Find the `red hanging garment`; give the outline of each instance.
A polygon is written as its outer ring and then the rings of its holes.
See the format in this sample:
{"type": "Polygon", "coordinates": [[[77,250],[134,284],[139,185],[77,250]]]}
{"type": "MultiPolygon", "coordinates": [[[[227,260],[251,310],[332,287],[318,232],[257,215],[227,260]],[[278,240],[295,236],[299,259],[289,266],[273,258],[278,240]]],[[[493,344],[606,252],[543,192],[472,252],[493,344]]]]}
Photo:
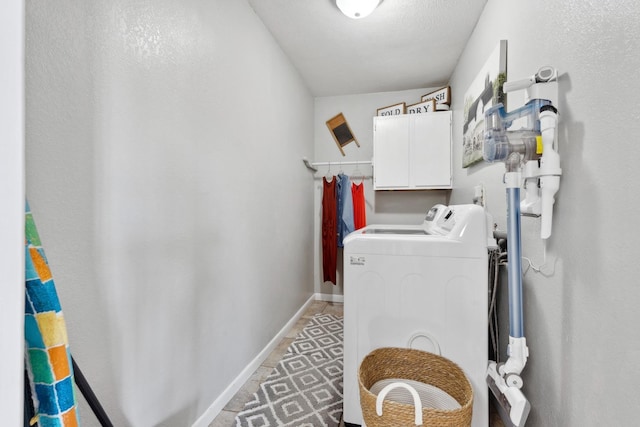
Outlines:
{"type": "Polygon", "coordinates": [[[337,212],[336,189],[336,181],[335,176],[330,183],[324,176],[323,181],[322,216],[322,250],[323,272],[323,280],[332,282],[335,286],[336,282],[337,256],[337,212]]]}
{"type": "Polygon", "coordinates": [[[352,183],[352,197],[353,201],[354,221],[355,231],[366,226],[366,212],[364,192],[364,186],[362,182],[359,184],[352,183]]]}

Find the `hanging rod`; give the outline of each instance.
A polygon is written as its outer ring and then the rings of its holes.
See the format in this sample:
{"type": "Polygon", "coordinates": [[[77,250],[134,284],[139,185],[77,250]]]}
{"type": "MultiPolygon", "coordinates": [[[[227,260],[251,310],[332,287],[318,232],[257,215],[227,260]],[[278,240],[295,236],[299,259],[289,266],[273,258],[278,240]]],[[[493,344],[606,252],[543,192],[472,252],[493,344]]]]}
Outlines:
{"type": "Polygon", "coordinates": [[[324,162],[315,162],[311,163],[308,159],[304,158],[302,160],[306,167],[314,172],[318,171],[317,167],[320,166],[343,165],[363,165],[372,164],[372,161],[363,160],[361,161],[346,161],[324,162]]]}

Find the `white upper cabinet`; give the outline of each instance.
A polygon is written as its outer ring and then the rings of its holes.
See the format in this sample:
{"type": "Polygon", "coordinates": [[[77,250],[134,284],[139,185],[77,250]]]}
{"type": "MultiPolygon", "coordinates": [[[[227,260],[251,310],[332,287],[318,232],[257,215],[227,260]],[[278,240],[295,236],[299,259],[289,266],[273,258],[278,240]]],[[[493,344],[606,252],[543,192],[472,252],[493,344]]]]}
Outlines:
{"type": "Polygon", "coordinates": [[[373,159],[374,185],[374,190],[387,190],[448,189],[452,188],[451,143],[451,111],[417,114],[374,117],[373,159]]]}

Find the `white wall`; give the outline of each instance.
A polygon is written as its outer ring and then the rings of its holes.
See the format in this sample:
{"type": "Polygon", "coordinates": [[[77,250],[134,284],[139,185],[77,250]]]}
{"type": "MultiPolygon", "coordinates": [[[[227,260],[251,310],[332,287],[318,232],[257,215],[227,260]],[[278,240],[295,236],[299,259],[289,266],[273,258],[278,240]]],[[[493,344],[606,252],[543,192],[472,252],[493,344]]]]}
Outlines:
{"type": "MultiPolygon", "coordinates": [[[[65,0],[51,4],[27,1],[27,192],[60,292],[74,354],[116,425],[188,425],[198,417],[314,291],[342,294],[340,287],[319,283],[319,182],[300,165],[302,156],[315,161],[371,160],[371,118],[376,108],[409,98],[416,102],[423,91],[324,98],[313,101],[298,76],[246,4],[229,0],[172,2],[88,2],[65,0]],[[342,110],[362,146],[348,145],[343,159],[323,123],[342,110]]],[[[625,425],[636,418],[639,342],[635,329],[640,293],[634,285],[639,272],[635,213],[639,207],[633,184],[637,179],[639,119],[635,94],[640,93],[637,80],[640,8],[634,0],[588,4],[576,0],[528,2],[490,0],[451,79],[454,113],[454,186],[453,194],[424,192],[372,194],[368,180],[369,221],[415,223],[435,202],[468,203],[475,184],[482,181],[488,189],[488,207],[504,230],[505,206],[501,164],[461,168],[463,93],[499,39],[508,39],[508,76],[515,78],[530,75],[542,64],[560,69],[560,148],[563,172],[544,274],[528,273],[525,278],[525,329],[532,356],[524,372],[525,392],[533,404],[529,426],[625,425]]],[[[538,220],[523,219],[523,251],[537,264],[543,263],[543,247],[538,237],[538,220]]],[[[517,106],[520,95],[509,96],[509,106],[517,106]]]]}
{"type": "MultiPolygon", "coordinates": [[[[371,161],[373,154],[373,118],[379,108],[404,102],[408,105],[420,102],[421,96],[440,88],[436,87],[402,91],[340,96],[320,97],[315,99],[314,123],[315,143],[314,157],[309,160],[317,162],[371,161]],[[344,147],[345,156],[342,155],[326,125],[326,121],[339,113],[343,113],[360,146],[352,142],[344,147]]],[[[367,177],[364,181],[367,219],[367,224],[418,224],[422,222],[428,209],[438,203],[446,203],[451,190],[407,191],[373,191],[370,165],[344,165],[334,164],[329,172],[329,166],[320,166],[318,172],[314,174],[314,193],[315,197],[314,212],[314,264],[315,290],[319,293],[342,297],[343,293],[342,272],[342,249],[338,251],[337,282],[335,286],[329,282],[323,282],[321,234],[322,204],[322,178],[329,173],[336,174],[341,170],[348,175],[356,176],[355,183],[361,182],[357,178],[362,173],[367,177]]]]}
{"type": "MultiPolygon", "coordinates": [[[[313,99],[300,77],[246,2],[233,0],[92,1],[64,0],[53,3],[27,1],[27,193],[56,281],[68,327],[72,352],[116,426],[192,425],[308,299],[313,293],[313,181],[299,160],[313,155],[313,99]]],[[[94,424],[88,408],[82,411],[84,425],[94,424]]]]}
{"type": "MultiPolygon", "coordinates": [[[[488,208],[494,214],[501,229],[505,230],[505,200],[502,176],[505,166],[480,164],[467,169],[461,167],[464,93],[487,57],[500,39],[508,40],[508,79],[519,79],[533,74],[542,65],[555,65],[561,74],[559,82],[560,148],[563,175],[556,203],[552,235],[547,245],[547,263],[540,274],[529,271],[524,279],[525,332],[531,356],[523,373],[525,394],[531,401],[532,409],[527,426],[574,426],[627,425],[637,420],[640,343],[637,308],[640,304],[638,241],[637,213],[640,205],[635,184],[640,177],[637,166],[640,155],[638,98],[640,83],[635,76],[640,68],[640,5],[634,0],[611,2],[554,1],[516,2],[505,0],[490,0],[451,78],[454,113],[454,187],[450,202],[458,203],[468,200],[476,183],[484,182],[488,191],[488,208]]],[[[539,219],[523,218],[523,254],[538,265],[544,262],[543,247],[539,236],[539,219]]],[[[509,110],[522,105],[522,93],[508,97],[509,110]]]]}
{"type": "Polygon", "coordinates": [[[0,237],[0,300],[2,304],[0,311],[0,341],[2,348],[0,355],[0,410],[3,424],[15,426],[22,425],[24,368],[23,350],[24,346],[24,209],[24,42],[24,4],[22,0],[12,0],[0,3],[0,57],[2,61],[0,68],[0,139],[0,237]]]}

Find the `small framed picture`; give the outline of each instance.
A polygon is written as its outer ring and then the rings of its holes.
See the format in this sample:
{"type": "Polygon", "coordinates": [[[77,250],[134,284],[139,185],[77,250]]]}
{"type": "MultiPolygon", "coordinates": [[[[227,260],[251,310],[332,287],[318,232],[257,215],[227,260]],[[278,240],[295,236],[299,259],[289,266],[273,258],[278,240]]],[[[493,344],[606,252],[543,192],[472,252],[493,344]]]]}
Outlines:
{"type": "Polygon", "coordinates": [[[407,106],[406,111],[407,114],[421,114],[436,111],[436,103],[435,99],[430,99],[425,101],[407,106]]]}
{"type": "Polygon", "coordinates": [[[426,101],[430,99],[435,99],[437,104],[443,104],[450,105],[451,101],[451,91],[449,86],[447,86],[435,91],[422,96],[421,100],[426,101]]]}
{"type": "Polygon", "coordinates": [[[384,107],[377,109],[377,116],[389,116],[405,114],[406,108],[406,102],[395,104],[390,106],[384,107]]]}

